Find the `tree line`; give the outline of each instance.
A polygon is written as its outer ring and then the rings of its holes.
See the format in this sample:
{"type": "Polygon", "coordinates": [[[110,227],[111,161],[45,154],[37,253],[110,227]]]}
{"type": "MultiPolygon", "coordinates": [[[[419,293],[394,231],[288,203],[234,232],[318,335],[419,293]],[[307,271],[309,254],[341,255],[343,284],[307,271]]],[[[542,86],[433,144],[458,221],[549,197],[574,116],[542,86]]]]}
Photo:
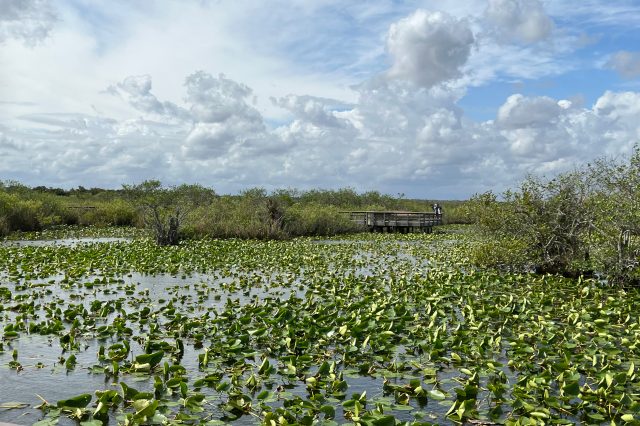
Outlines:
{"type": "MultiPolygon", "coordinates": [[[[431,211],[434,200],[407,199],[401,194],[394,196],[372,191],[360,193],[350,188],[332,190],[314,189],[305,191],[294,189],[282,189],[269,192],[262,188],[251,188],[234,195],[217,194],[212,188],[190,184],[167,186],[156,180],[150,180],[138,184],[124,185],[119,189],[82,188],[64,190],[59,188],[31,187],[12,181],[0,182],[0,237],[16,231],[35,231],[58,225],[131,226],[148,228],[159,244],[168,245],[176,244],[181,238],[218,237],[258,238],[263,239],[273,238],[280,239],[298,236],[325,236],[359,231],[341,211],[350,210],[386,210],[431,211]]],[[[444,205],[445,219],[453,222],[464,220],[460,201],[438,201],[444,205]]]]}

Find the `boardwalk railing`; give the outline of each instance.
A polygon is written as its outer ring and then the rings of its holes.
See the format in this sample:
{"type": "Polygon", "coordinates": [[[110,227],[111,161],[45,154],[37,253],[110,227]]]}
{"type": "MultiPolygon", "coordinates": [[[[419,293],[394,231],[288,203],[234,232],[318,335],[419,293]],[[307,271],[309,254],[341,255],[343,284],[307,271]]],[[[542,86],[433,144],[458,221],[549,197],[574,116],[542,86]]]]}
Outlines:
{"type": "Polygon", "coordinates": [[[349,215],[350,220],[368,229],[373,232],[432,232],[433,226],[442,225],[442,215],[430,212],[414,212],[392,211],[349,211],[344,213],[349,215]]]}

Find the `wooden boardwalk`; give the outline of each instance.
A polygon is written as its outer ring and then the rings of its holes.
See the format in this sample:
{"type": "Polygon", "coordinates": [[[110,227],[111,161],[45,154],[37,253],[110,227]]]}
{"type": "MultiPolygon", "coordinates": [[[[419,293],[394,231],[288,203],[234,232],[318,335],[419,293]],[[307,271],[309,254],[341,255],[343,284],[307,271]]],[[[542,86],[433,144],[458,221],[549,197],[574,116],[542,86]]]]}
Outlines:
{"type": "Polygon", "coordinates": [[[349,211],[344,213],[349,215],[350,220],[366,228],[372,232],[403,232],[401,233],[416,232],[431,233],[434,226],[442,225],[442,215],[430,212],[381,211],[349,211]]]}

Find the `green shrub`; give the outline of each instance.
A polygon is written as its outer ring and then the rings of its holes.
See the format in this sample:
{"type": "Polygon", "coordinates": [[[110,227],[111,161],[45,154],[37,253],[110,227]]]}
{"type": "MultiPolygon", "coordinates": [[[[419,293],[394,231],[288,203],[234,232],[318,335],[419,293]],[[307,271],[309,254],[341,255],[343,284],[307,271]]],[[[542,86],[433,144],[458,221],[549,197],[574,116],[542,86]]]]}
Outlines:
{"type": "Polygon", "coordinates": [[[4,223],[3,228],[8,229],[9,233],[17,230],[36,231],[41,229],[41,210],[42,204],[36,201],[30,200],[23,200],[17,195],[0,192],[0,217],[2,217],[4,223]]]}
{"type": "Polygon", "coordinates": [[[516,191],[507,191],[501,201],[491,192],[474,197],[467,205],[470,216],[475,217],[478,228],[483,236],[493,240],[494,247],[481,248],[476,257],[478,263],[493,265],[500,263],[515,265],[522,264],[522,255],[526,260],[524,264],[533,266],[537,272],[557,273],[567,276],[599,274],[613,284],[640,285],[640,148],[636,147],[634,152],[628,161],[597,160],[589,166],[559,175],[552,179],[528,178],[516,191]],[[517,246],[502,250],[500,246],[505,241],[517,241],[517,246]]]}
{"type": "Polygon", "coordinates": [[[355,224],[344,214],[342,214],[338,208],[330,206],[323,206],[315,204],[297,204],[288,209],[285,214],[284,223],[284,228],[288,235],[293,236],[329,236],[346,233],[361,231],[362,229],[355,224]]]}
{"type": "Polygon", "coordinates": [[[487,239],[477,243],[471,248],[470,257],[471,261],[476,264],[492,267],[503,270],[518,271],[524,271],[531,270],[533,266],[531,259],[530,249],[526,242],[521,239],[510,237],[506,237],[498,239],[487,239]]]}
{"type": "Polygon", "coordinates": [[[443,224],[471,224],[475,222],[475,218],[469,215],[468,212],[467,202],[442,202],[443,214],[442,218],[443,220],[443,224]]]}
{"type": "Polygon", "coordinates": [[[0,216],[0,238],[5,237],[10,234],[11,230],[8,220],[5,216],[0,216]]]}
{"type": "Polygon", "coordinates": [[[96,226],[100,227],[111,226],[134,226],[136,219],[136,211],[131,204],[119,199],[115,199],[108,202],[94,203],[93,209],[74,209],[79,213],[78,218],[78,224],[88,226],[96,226]]]}
{"type": "Polygon", "coordinates": [[[197,211],[194,215],[194,219],[187,227],[187,232],[193,235],[206,235],[218,238],[227,238],[231,237],[261,239],[282,239],[288,237],[283,228],[283,218],[285,206],[278,198],[267,196],[265,191],[261,189],[252,189],[244,192],[239,196],[227,196],[219,197],[208,207],[197,211]]]}

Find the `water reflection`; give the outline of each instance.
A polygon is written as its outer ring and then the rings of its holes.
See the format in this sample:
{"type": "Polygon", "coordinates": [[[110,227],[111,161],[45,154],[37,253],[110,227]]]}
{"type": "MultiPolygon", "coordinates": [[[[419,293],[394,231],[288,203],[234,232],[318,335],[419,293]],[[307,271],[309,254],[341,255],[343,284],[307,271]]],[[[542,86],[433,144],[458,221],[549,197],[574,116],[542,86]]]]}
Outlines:
{"type": "Polygon", "coordinates": [[[113,237],[100,237],[96,238],[71,238],[47,240],[9,240],[1,241],[0,245],[20,247],[25,246],[41,247],[48,246],[63,246],[70,247],[82,244],[99,243],[107,243],[131,241],[133,238],[113,237]]]}

